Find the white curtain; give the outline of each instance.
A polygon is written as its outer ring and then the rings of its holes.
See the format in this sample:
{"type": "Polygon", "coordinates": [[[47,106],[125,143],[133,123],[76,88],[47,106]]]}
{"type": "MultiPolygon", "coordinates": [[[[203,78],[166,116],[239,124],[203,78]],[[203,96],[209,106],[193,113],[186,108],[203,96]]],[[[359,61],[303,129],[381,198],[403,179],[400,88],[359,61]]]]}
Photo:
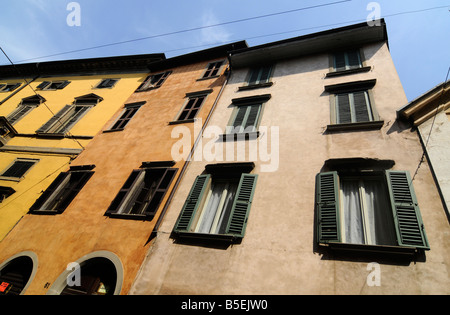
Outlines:
{"type": "Polygon", "coordinates": [[[226,182],[221,182],[217,183],[213,183],[202,211],[199,221],[195,230],[196,232],[201,233],[215,234],[222,233],[226,227],[225,224],[228,220],[235,194],[237,189],[237,185],[226,182]]]}
{"type": "Polygon", "coordinates": [[[364,244],[364,233],[362,213],[360,196],[359,191],[359,180],[341,180],[341,188],[343,200],[344,215],[343,220],[344,220],[345,234],[345,242],[353,244],[364,244]]]}
{"type": "Polygon", "coordinates": [[[392,213],[385,185],[378,179],[366,179],[362,180],[356,179],[345,179],[341,181],[341,189],[343,201],[343,222],[345,233],[345,242],[353,244],[388,245],[396,245],[396,239],[392,213]]]}

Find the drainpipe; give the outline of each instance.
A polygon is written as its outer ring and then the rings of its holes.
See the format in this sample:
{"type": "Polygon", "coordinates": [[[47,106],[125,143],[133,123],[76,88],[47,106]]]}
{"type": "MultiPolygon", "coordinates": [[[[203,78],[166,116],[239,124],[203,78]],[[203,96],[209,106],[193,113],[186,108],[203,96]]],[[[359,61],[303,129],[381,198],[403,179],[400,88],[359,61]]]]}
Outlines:
{"type": "Polygon", "coordinates": [[[190,163],[194,153],[203,135],[203,133],[208,124],[211,117],[217,106],[219,100],[230,78],[231,74],[230,68],[230,64],[226,71],[226,78],[216,99],[209,113],[193,146],[186,161],[182,168],[181,172],[175,184],[163,209],[147,242],[147,244],[153,239],[157,236],[157,231],[158,231],[167,210],[180,183],[190,163]]]}

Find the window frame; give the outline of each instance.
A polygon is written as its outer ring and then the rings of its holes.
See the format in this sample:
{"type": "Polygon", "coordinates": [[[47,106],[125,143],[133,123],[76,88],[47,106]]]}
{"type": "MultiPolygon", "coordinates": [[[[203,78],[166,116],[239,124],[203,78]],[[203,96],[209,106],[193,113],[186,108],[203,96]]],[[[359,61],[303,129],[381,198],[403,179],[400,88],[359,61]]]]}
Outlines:
{"type": "Polygon", "coordinates": [[[250,173],[254,167],[254,163],[225,163],[223,164],[211,165],[206,167],[206,172],[196,178],[178,217],[172,231],[172,236],[178,240],[191,240],[233,243],[240,243],[244,238],[249,216],[256,191],[258,175],[250,173]],[[212,233],[201,233],[192,231],[194,222],[199,214],[199,209],[205,206],[207,196],[213,182],[235,180],[239,183],[230,211],[226,224],[225,233],[220,234],[212,233]]]}
{"type": "Polygon", "coordinates": [[[59,80],[55,81],[43,81],[35,88],[43,91],[52,91],[61,90],[68,86],[71,82],[72,81],[64,80],[59,80]]]}
{"type": "Polygon", "coordinates": [[[169,125],[186,123],[190,123],[194,122],[196,118],[206,102],[209,95],[214,91],[211,89],[207,90],[188,93],[186,95],[186,99],[183,105],[177,114],[175,119],[169,123],[169,125]],[[194,117],[188,118],[200,98],[204,98],[203,99],[199,107],[197,108],[194,117]],[[187,107],[191,101],[191,100],[195,100],[190,109],[186,110],[187,107]],[[188,113],[184,119],[180,120],[180,118],[184,111],[188,113]]]}
{"type": "Polygon", "coordinates": [[[22,83],[1,83],[0,86],[0,92],[3,93],[13,92],[14,91],[22,85],[22,83]]]}
{"type": "Polygon", "coordinates": [[[136,89],[136,92],[142,92],[149,91],[151,90],[160,88],[165,82],[168,78],[173,72],[174,71],[170,70],[153,74],[152,74],[146,77],[142,84],[136,89]],[[162,76],[154,83],[152,83],[152,82],[156,76],[162,76]]]}
{"type": "Polygon", "coordinates": [[[319,246],[324,246],[339,250],[341,249],[358,251],[375,252],[381,252],[413,255],[419,252],[430,249],[424,226],[413,185],[408,171],[378,170],[369,171],[360,169],[347,174],[345,170],[324,171],[316,175],[316,239],[319,246]],[[397,241],[397,245],[350,244],[344,242],[344,234],[341,215],[343,215],[340,187],[341,180],[339,176],[383,176],[383,185],[388,193],[391,213],[397,241]],[[413,234],[421,236],[421,240],[415,244],[409,239],[407,233],[405,238],[404,229],[405,223],[400,222],[405,215],[398,212],[403,211],[408,212],[406,216],[407,220],[416,222],[416,230],[413,234]],[[404,191],[409,197],[410,203],[397,202],[395,197],[399,191],[404,191]],[[393,191],[397,189],[392,185],[399,185],[397,192],[393,191]],[[399,178],[393,180],[391,176],[399,178]]]}
{"type": "Polygon", "coordinates": [[[226,66],[226,61],[227,60],[223,59],[222,60],[212,61],[214,62],[209,62],[207,66],[202,73],[201,77],[197,80],[206,80],[220,77],[223,71],[223,67],[226,66]],[[215,66],[215,65],[219,64],[220,62],[220,66],[215,66]],[[210,67],[214,67],[212,68],[210,70],[210,67]]]}
{"type": "Polygon", "coordinates": [[[109,129],[103,131],[106,132],[110,132],[123,131],[129,123],[136,115],[138,113],[142,106],[146,104],[146,101],[142,102],[140,102],[125,104],[125,105],[118,118],[110,125],[109,129]]]}
{"type": "Polygon", "coordinates": [[[258,67],[254,67],[250,69],[249,70],[246,77],[245,81],[245,85],[238,88],[238,91],[242,91],[255,89],[269,87],[273,85],[272,78],[275,69],[275,65],[273,64],[269,64],[271,65],[263,65],[258,67]],[[261,82],[261,77],[263,73],[265,68],[270,68],[267,75],[267,79],[263,82],[261,82]],[[250,82],[255,71],[258,71],[257,79],[254,83],[250,82]]]}
{"type": "Polygon", "coordinates": [[[21,181],[31,170],[40,160],[38,159],[20,158],[16,158],[13,162],[8,165],[0,174],[0,180],[16,181],[17,182],[21,181]],[[6,176],[5,173],[7,173],[11,168],[15,166],[17,162],[23,162],[30,163],[30,166],[24,171],[22,175],[18,177],[16,176],[6,176]]]}
{"type": "Polygon", "coordinates": [[[93,170],[96,165],[88,165],[84,166],[73,166],[66,172],[61,172],[30,208],[29,213],[34,214],[51,215],[62,214],[70,205],[91,178],[95,172],[93,170]],[[63,208],[52,206],[53,209],[45,209],[56,201],[59,198],[63,205],[63,208]],[[81,177],[70,186],[71,179],[72,175],[77,175],[81,177]]]}
{"type": "Polygon", "coordinates": [[[363,49],[359,48],[352,48],[344,50],[337,51],[329,55],[329,62],[330,66],[329,69],[329,73],[327,73],[326,77],[333,77],[345,75],[349,75],[357,73],[368,72],[373,68],[371,66],[367,66],[366,60],[363,49]],[[350,52],[358,52],[358,57],[359,65],[356,67],[351,67],[349,64],[349,56],[348,56],[350,52]],[[345,62],[344,70],[341,66],[341,68],[337,69],[337,54],[344,54],[345,62]]]}
{"type": "Polygon", "coordinates": [[[330,123],[327,127],[327,131],[331,132],[336,131],[347,131],[380,129],[383,127],[384,123],[377,110],[373,93],[373,89],[376,83],[376,79],[371,80],[367,80],[350,82],[339,84],[325,86],[325,92],[329,92],[330,119],[330,123]],[[366,105],[369,110],[370,107],[370,112],[373,120],[358,122],[359,121],[354,122],[338,123],[338,102],[337,100],[340,95],[353,95],[361,92],[365,92],[366,105]]]}
{"type": "Polygon", "coordinates": [[[105,78],[107,79],[102,79],[95,87],[94,89],[110,89],[114,88],[116,84],[120,81],[120,78],[105,78]],[[109,84],[107,84],[105,86],[105,82],[109,84]],[[112,85],[111,83],[112,81],[112,85]]]}
{"type": "Polygon", "coordinates": [[[151,162],[149,163],[144,163],[140,169],[133,170],[113,200],[104,215],[111,218],[152,221],[156,215],[164,200],[170,190],[172,184],[178,172],[178,168],[172,168],[176,164],[173,162],[151,162]],[[130,203],[134,197],[138,197],[144,189],[139,190],[139,186],[144,182],[147,175],[146,172],[151,172],[153,171],[162,171],[163,175],[158,180],[154,191],[151,196],[145,196],[147,205],[142,209],[142,213],[136,214],[131,214],[129,210],[132,205],[130,203]],[[147,209],[155,199],[158,204],[154,204],[152,209],[147,209]],[[168,179],[165,189],[160,186],[168,179]],[[159,201],[155,198],[157,193],[160,193],[159,201]],[[118,213],[119,211],[129,209],[124,213],[118,213]],[[158,163],[158,167],[154,165],[158,163]],[[125,187],[129,184],[129,188],[125,187]]]}

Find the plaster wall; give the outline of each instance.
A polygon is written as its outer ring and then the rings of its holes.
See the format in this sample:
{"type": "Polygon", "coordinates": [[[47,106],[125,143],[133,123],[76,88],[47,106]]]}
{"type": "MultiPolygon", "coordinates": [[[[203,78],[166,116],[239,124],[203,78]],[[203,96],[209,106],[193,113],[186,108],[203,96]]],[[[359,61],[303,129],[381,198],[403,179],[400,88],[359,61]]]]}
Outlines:
{"type": "Polygon", "coordinates": [[[231,99],[262,94],[271,94],[271,98],[265,105],[260,127],[270,127],[255,142],[258,146],[265,141],[278,143],[271,155],[278,154],[279,164],[275,171],[263,172],[261,167],[268,163],[258,158],[253,172],[259,176],[243,243],[223,248],[208,246],[196,246],[174,242],[170,235],[194,181],[204,170],[207,164],[221,163],[220,159],[213,161],[204,160],[191,162],[169,207],[164,220],[142,266],[130,293],[135,294],[367,294],[450,294],[449,257],[449,226],[427,163],[423,163],[413,183],[418,199],[431,248],[426,254],[426,262],[411,262],[404,264],[386,262],[376,256],[370,261],[358,258],[344,259],[322,254],[315,250],[315,204],[315,175],[320,172],[326,160],[330,159],[358,157],[395,160],[394,170],[408,170],[413,176],[423,152],[417,135],[396,121],[396,109],[408,103],[385,42],[362,47],[367,65],[372,67],[370,72],[330,78],[326,78],[330,66],[328,54],[324,54],[277,62],[273,74],[273,87],[239,92],[238,88],[244,85],[249,69],[234,70],[209,124],[224,129],[233,110],[231,99]],[[334,84],[369,79],[378,79],[373,91],[376,107],[384,123],[380,130],[365,131],[329,132],[325,128],[330,122],[330,95],[324,91],[324,86],[334,84]],[[368,286],[368,262],[380,262],[381,286],[368,286]],[[273,136],[270,126],[279,128],[279,141],[273,136]]]}

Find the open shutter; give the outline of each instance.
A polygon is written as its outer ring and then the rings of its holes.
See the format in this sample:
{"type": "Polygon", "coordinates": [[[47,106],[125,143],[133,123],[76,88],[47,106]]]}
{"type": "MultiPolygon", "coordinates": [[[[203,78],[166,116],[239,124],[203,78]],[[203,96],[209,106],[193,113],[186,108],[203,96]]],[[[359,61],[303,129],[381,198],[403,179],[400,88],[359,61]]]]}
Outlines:
{"type": "MultiPolygon", "coordinates": [[[[35,132],[37,133],[45,133],[56,123],[74,107],[71,105],[67,105],[64,107],[46,123],[35,132]]],[[[61,123],[58,124],[61,125],[61,123]]]]}
{"type": "Polygon", "coordinates": [[[174,228],[174,233],[181,232],[188,232],[192,223],[192,221],[199,206],[206,189],[208,183],[212,175],[201,175],[197,177],[185,203],[176,224],[174,228]]]}
{"type": "Polygon", "coordinates": [[[388,184],[397,236],[399,246],[405,246],[430,250],[429,246],[415,193],[412,184],[411,178],[409,172],[403,171],[386,171],[386,176],[388,184]]]}
{"type": "Polygon", "coordinates": [[[318,239],[319,243],[341,242],[339,222],[339,180],[337,172],[327,172],[325,173],[319,173],[316,178],[316,191],[317,213],[318,225],[317,223],[318,231],[318,239]]]}
{"type": "Polygon", "coordinates": [[[137,179],[143,170],[134,170],[128,178],[125,183],[121,188],[119,192],[114,199],[108,208],[108,209],[104,215],[108,215],[113,214],[118,212],[125,198],[131,189],[134,185],[137,179]]]}
{"type": "Polygon", "coordinates": [[[244,236],[248,218],[254,194],[258,175],[242,174],[234,202],[231,210],[230,219],[227,226],[226,234],[232,235],[237,238],[243,238],[244,236]]]}
{"type": "Polygon", "coordinates": [[[37,86],[37,89],[43,90],[44,89],[52,83],[49,81],[43,81],[42,83],[37,86]]]}
{"type": "Polygon", "coordinates": [[[63,89],[71,83],[70,81],[65,81],[59,84],[58,85],[56,88],[57,89],[63,89]]]}
{"type": "Polygon", "coordinates": [[[36,211],[41,209],[41,208],[47,200],[59,186],[69,174],[68,172],[61,172],[57,177],[44,192],[31,207],[29,211],[36,211]]]}
{"type": "Polygon", "coordinates": [[[165,170],[164,174],[159,182],[153,195],[150,202],[146,208],[144,213],[150,220],[155,216],[158,209],[171,184],[174,177],[177,171],[177,169],[170,168],[165,170]]]}
{"type": "Polygon", "coordinates": [[[92,107],[93,106],[76,106],[73,113],[71,113],[71,118],[60,127],[56,130],[56,133],[65,133],[69,131],[92,107]]]}
{"type": "Polygon", "coordinates": [[[7,119],[8,119],[9,123],[13,125],[16,121],[20,119],[27,114],[33,109],[37,106],[27,105],[21,105],[10,115],[9,115],[7,119]]]}
{"type": "Polygon", "coordinates": [[[58,213],[62,213],[69,205],[78,194],[87,182],[92,176],[95,173],[91,171],[84,171],[82,172],[70,172],[70,179],[68,185],[64,188],[63,193],[61,196],[61,200],[56,210],[58,213]]]}

